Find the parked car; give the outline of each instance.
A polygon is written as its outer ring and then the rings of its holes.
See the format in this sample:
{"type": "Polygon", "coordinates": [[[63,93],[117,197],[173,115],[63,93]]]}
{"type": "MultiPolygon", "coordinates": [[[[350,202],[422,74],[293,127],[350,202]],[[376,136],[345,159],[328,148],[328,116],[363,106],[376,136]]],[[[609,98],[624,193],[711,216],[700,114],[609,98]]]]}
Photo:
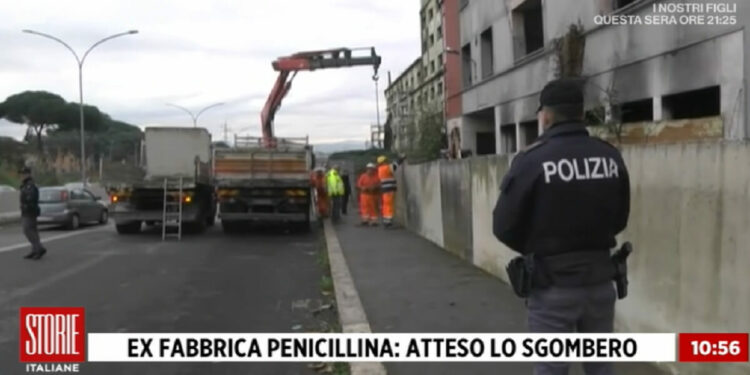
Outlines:
{"type": "Polygon", "coordinates": [[[86,190],[90,192],[95,196],[99,197],[103,197],[98,200],[101,204],[108,208],[110,203],[108,198],[109,196],[105,188],[101,184],[97,183],[89,183],[84,187],[83,183],[77,182],[68,183],[63,186],[70,190],[75,189],[81,189],[86,190]]]}
{"type": "Polygon", "coordinates": [[[84,189],[75,188],[64,187],[44,187],[39,189],[39,195],[40,215],[38,219],[39,224],[63,225],[67,228],[72,230],[77,228],[82,224],[96,222],[100,224],[106,224],[109,219],[108,208],[99,202],[101,198],[84,189]]]}
{"type": "Polygon", "coordinates": [[[0,185],[0,193],[7,192],[15,192],[16,190],[17,189],[13,187],[8,185],[0,185]]]}

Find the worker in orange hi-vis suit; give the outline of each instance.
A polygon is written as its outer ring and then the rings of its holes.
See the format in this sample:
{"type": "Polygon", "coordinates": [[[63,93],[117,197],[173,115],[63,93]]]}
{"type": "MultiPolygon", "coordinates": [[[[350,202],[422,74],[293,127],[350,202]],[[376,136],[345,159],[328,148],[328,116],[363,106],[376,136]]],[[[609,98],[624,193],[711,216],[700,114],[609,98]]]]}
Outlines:
{"type": "Polygon", "coordinates": [[[316,168],[313,172],[311,176],[311,184],[313,191],[315,195],[316,209],[319,218],[324,218],[328,216],[328,196],[326,186],[325,172],[323,168],[316,168]]]}
{"type": "Polygon", "coordinates": [[[361,225],[367,225],[378,226],[377,200],[379,196],[378,193],[380,185],[380,181],[376,170],[376,166],[372,163],[368,163],[366,171],[359,176],[356,186],[359,192],[359,197],[361,221],[361,225]]]}
{"type": "Polygon", "coordinates": [[[392,165],[388,164],[386,156],[379,156],[377,159],[378,165],[377,170],[377,174],[380,181],[381,212],[384,224],[387,227],[391,227],[394,213],[394,200],[396,188],[396,181],[393,173],[393,169],[392,165]]]}

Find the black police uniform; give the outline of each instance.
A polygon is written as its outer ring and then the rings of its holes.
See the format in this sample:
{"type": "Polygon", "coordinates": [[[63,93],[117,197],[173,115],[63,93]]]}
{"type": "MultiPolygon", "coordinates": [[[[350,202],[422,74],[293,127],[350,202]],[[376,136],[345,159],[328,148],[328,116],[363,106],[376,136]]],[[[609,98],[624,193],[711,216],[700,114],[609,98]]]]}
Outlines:
{"type": "Polygon", "coordinates": [[[31,177],[26,177],[20,187],[20,192],[19,196],[23,231],[25,236],[32,246],[32,251],[25,257],[32,259],[39,259],[46,253],[46,249],[42,246],[39,235],[37,225],[37,218],[40,214],[39,201],[39,191],[31,177]]]}
{"type": "MultiPolygon", "coordinates": [[[[589,135],[583,123],[576,121],[555,123],[542,134],[536,142],[516,156],[501,185],[501,193],[493,213],[493,232],[499,240],[515,251],[524,254],[533,254],[535,269],[534,285],[527,301],[530,332],[566,333],[571,332],[611,332],[613,328],[615,293],[613,284],[614,268],[609,251],[616,246],[615,236],[626,227],[629,214],[630,196],[628,172],[619,151],[609,143],[589,135]]],[[[540,363],[535,366],[535,374],[567,374],[569,363],[540,363]]],[[[586,374],[612,374],[611,363],[584,363],[586,374]]],[[[547,106],[543,91],[542,104],[547,106]]],[[[576,100],[582,101],[581,92],[576,100]]]]}

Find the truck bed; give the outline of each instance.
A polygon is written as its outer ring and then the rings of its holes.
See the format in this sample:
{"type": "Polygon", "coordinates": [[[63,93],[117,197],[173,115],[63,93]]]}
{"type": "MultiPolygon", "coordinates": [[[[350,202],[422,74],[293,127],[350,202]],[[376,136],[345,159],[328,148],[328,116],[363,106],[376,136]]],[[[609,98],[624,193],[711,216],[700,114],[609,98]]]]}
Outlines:
{"type": "Polygon", "coordinates": [[[238,184],[244,186],[263,184],[280,186],[286,184],[296,184],[309,181],[310,162],[310,151],[305,149],[301,150],[282,150],[255,148],[235,148],[233,149],[216,149],[214,156],[214,177],[218,185],[231,185],[238,184]]]}

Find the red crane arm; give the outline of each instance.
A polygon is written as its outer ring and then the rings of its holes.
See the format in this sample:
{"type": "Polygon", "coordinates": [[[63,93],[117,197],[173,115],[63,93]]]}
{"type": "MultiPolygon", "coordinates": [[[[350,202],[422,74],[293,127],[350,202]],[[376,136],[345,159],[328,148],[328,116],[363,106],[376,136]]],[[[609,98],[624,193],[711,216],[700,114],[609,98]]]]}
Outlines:
{"type": "Polygon", "coordinates": [[[322,69],[357,66],[362,65],[371,65],[374,69],[373,79],[377,79],[377,74],[381,61],[381,57],[377,55],[374,48],[368,48],[371,54],[364,56],[355,56],[351,53],[355,50],[344,48],[328,50],[301,52],[285,57],[280,57],[272,63],[274,70],[279,71],[279,75],[269,95],[261,113],[261,122],[264,144],[270,147],[273,146],[273,121],[276,113],[280,107],[283,99],[291,88],[291,84],[298,71],[312,71],[318,69],[322,69]]]}

